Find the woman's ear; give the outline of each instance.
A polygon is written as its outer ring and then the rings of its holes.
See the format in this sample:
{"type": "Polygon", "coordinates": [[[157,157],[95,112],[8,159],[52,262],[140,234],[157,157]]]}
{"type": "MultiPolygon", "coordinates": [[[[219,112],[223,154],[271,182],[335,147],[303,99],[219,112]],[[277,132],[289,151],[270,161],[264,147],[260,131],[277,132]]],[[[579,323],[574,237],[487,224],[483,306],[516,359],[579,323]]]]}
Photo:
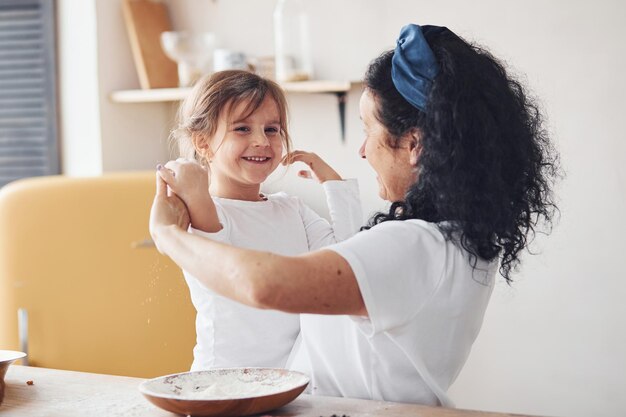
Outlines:
{"type": "Polygon", "coordinates": [[[409,161],[412,166],[416,167],[418,162],[421,151],[422,150],[419,130],[415,128],[412,128],[408,135],[409,145],[409,150],[410,154],[409,157],[409,161]]]}

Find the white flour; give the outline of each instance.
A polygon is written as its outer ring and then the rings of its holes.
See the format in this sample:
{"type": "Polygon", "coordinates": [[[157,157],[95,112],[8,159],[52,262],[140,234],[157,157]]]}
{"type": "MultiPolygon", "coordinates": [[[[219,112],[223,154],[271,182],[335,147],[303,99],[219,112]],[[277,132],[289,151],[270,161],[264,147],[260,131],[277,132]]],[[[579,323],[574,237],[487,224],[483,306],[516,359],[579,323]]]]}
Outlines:
{"type": "Polygon", "coordinates": [[[222,376],[216,381],[208,385],[204,385],[193,387],[191,392],[185,391],[181,392],[181,395],[188,398],[238,398],[253,397],[267,395],[288,390],[294,387],[290,380],[266,380],[258,381],[248,378],[244,378],[240,375],[231,374],[222,376]]]}
{"type": "Polygon", "coordinates": [[[283,392],[308,384],[308,377],[302,374],[278,369],[271,369],[239,368],[194,372],[172,376],[150,382],[150,389],[180,399],[203,400],[211,400],[258,397],[283,392]]]}

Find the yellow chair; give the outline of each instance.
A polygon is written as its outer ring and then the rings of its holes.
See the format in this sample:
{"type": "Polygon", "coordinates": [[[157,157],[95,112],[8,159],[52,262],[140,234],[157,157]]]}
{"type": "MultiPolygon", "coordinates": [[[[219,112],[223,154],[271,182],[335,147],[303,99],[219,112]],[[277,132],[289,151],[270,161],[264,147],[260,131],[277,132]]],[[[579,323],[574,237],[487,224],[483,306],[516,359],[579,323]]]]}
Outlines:
{"type": "Polygon", "coordinates": [[[18,308],[28,316],[27,336],[29,364],[35,366],[140,377],[151,377],[188,370],[192,361],[192,350],[195,340],[194,320],[195,314],[181,271],[167,258],[159,254],[149,239],[148,218],[154,191],[154,174],[150,172],[129,172],[104,175],[100,177],[76,178],[60,176],[42,177],[17,181],[0,189],[0,349],[20,349],[18,334],[18,308]]]}

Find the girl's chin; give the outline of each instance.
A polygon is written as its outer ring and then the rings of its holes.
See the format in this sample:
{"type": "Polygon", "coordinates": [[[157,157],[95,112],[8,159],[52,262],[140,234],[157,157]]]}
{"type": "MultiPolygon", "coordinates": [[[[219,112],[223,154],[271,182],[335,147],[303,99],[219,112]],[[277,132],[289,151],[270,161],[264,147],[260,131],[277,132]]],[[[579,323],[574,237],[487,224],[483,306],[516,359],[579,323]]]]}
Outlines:
{"type": "Polygon", "coordinates": [[[270,175],[251,175],[246,177],[247,182],[251,185],[260,185],[266,181],[269,176],[270,175]]]}

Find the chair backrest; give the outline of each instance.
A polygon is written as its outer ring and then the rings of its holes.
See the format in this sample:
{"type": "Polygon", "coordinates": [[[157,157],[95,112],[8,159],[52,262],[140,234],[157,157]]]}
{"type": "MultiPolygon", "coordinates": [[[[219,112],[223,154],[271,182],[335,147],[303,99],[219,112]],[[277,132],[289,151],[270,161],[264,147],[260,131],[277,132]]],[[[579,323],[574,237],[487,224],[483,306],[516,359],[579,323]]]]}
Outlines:
{"type": "Polygon", "coordinates": [[[24,308],[28,314],[28,351],[30,365],[53,368],[143,377],[187,371],[191,365],[195,338],[195,313],[180,269],[167,258],[159,254],[149,239],[148,218],[154,191],[154,174],[150,172],[130,172],[83,178],[56,176],[19,180],[0,189],[0,349],[19,349],[17,325],[17,311],[24,308]]]}

